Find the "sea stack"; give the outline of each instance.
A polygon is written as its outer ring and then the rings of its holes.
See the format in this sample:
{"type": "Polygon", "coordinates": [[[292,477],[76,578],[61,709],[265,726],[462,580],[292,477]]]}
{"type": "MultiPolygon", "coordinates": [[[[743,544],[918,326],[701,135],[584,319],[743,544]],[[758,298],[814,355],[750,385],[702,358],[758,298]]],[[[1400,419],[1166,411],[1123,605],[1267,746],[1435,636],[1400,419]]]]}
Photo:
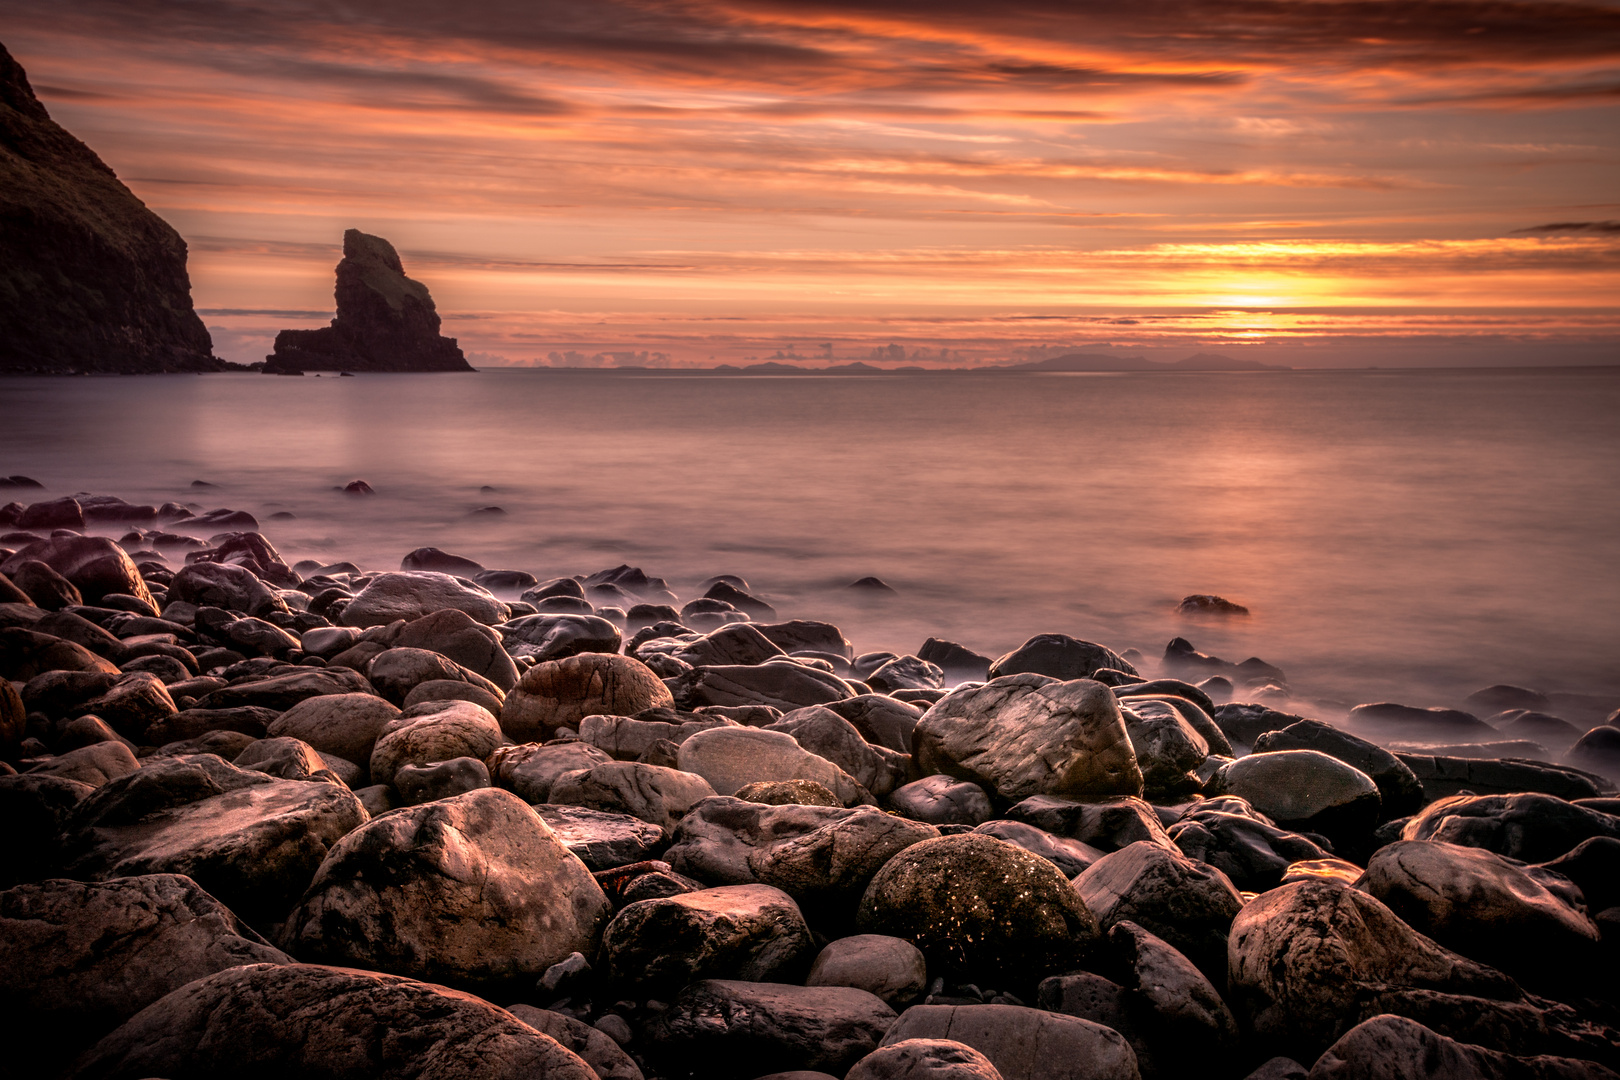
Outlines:
{"type": "Polygon", "coordinates": [[[133,373],[215,371],[229,367],[214,356],[209,334],[193,308],[186,265],[187,246],[175,230],[143,204],[90,148],[54,122],[31,88],[22,66],[0,45],[0,371],[133,373]]]}
{"type": "Polygon", "coordinates": [[[344,257],[336,267],[336,316],[329,327],[311,330],[283,330],[277,335],[273,354],[266,358],[266,374],[286,374],[312,370],[338,370],[380,372],[472,371],[455,340],[439,335],[440,320],[426,286],[406,276],[399,255],[387,240],[349,228],[344,234],[344,257]]]}

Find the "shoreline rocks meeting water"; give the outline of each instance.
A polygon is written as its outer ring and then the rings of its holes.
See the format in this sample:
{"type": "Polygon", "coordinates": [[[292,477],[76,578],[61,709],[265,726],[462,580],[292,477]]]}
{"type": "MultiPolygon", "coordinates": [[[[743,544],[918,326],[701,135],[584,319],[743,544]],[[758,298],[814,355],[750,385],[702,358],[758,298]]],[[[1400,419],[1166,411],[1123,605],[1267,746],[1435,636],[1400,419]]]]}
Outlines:
{"type": "MultiPolygon", "coordinates": [[[[1448,707],[1376,701],[1327,719],[1302,714],[1283,670],[1256,658],[1232,664],[1177,637],[1158,658],[1047,632],[992,658],[932,637],[910,654],[860,651],[838,626],[780,606],[743,578],[721,574],[688,596],[634,566],[545,579],[562,568],[488,569],[457,554],[419,547],[392,569],[286,561],[249,513],[81,496],[0,509],[0,975],[0,1025],[16,1075],[124,1078],[259,1075],[458,1077],[1116,1080],[1336,1078],[1613,1078],[1620,1074],[1620,729],[1611,704],[1496,685],[1448,707]]],[[[1231,602],[1194,596],[1202,613],[1231,602]]]]}

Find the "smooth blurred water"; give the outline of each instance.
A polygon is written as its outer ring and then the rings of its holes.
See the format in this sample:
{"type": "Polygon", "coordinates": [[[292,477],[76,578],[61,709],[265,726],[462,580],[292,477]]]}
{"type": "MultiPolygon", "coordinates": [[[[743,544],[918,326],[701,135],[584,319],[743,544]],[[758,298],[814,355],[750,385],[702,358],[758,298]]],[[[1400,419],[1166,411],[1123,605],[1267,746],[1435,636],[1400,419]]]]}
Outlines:
{"type": "Polygon", "coordinates": [[[497,370],[476,374],[280,378],[249,375],[100,378],[0,378],[0,474],[31,474],[57,494],[91,490],[145,503],[169,499],[250,510],[290,562],[307,556],[392,570],[405,552],[425,544],[544,578],[629,563],[669,579],[684,600],[712,573],[740,573],[786,617],[832,618],[861,649],[915,650],[932,633],[995,656],[1036,632],[1060,631],[1157,656],[1176,634],[1233,661],[1255,654],[1283,668],[1306,698],[1338,705],[1387,698],[1436,705],[1494,681],[1620,697],[1620,433],[1620,370],[1590,369],[1065,375],[744,376],[497,370]],[[1252,618],[1212,623],[1175,615],[1179,598],[1213,591],[1252,608],[1252,618]],[[884,578],[900,595],[864,601],[840,587],[867,574],[884,578]],[[371,499],[340,495],[333,487],[361,477],[378,491],[371,499]],[[468,516],[495,504],[505,517],[468,516]]]}

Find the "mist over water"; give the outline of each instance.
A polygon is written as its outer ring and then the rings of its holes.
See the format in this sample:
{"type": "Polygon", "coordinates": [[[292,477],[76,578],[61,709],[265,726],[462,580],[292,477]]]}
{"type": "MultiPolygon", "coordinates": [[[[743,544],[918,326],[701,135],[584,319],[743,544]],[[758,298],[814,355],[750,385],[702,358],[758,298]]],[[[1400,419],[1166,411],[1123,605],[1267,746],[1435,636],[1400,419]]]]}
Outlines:
{"type": "Polygon", "coordinates": [[[684,602],[709,575],[739,573],[785,617],[838,621],[859,650],[915,651],[932,634],[996,656],[1038,632],[1062,632],[1159,657],[1174,635],[1232,661],[1257,655],[1287,671],[1292,688],[1326,717],[1360,701],[1446,704],[1492,682],[1613,697],[1620,705],[1620,433],[1620,370],[1185,373],[736,377],[649,372],[489,371],[473,374],[278,378],[244,375],[80,379],[1,377],[0,473],[36,476],[52,496],[80,491],[250,510],[286,559],[350,560],[370,569],[395,569],[406,551],[427,545],[545,578],[629,563],[668,580],[684,602]],[[1217,593],[1251,608],[1252,618],[1211,622],[1176,616],[1175,603],[1187,593],[1217,593]],[[865,599],[841,587],[868,574],[883,578],[899,595],[865,599]],[[332,489],[362,477],[378,494],[358,499],[332,489]]]}

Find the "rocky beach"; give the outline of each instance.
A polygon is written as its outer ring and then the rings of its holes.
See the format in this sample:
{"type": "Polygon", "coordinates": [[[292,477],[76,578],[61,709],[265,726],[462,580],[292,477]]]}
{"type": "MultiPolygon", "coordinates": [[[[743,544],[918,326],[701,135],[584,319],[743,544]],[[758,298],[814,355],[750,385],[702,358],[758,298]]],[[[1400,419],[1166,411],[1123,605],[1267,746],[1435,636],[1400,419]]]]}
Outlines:
{"type": "MultiPolygon", "coordinates": [[[[1297,711],[1306,696],[1271,662],[1211,657],[1180,636],[1155,656],[1053,629],[992,657],[932,636],[907,653],[867,651],[813,611],[779,608],[769,583],[722,574],[683,594],[633,565],[569,576],[557,567],[494,568],[430,546],[405,552],[396,567],[286,561],[253,513],[200,503],[148,506],[90,493],[29,502],[31,480],[13,476],[0,518],[0,799],[9,822],[0,863],[0,1014],[15,1075],[115,1078],[219,1076],[886,1078],[1600,1078],[1620,1067],[1620,733],[1613,702],[1498,683],[1451,704],[1368,702],[1326,718],[1297,711]]],[[[1247,617],[1233,602],[1199,594],[1184,605],[1202,619],[1247,617]]]]}

